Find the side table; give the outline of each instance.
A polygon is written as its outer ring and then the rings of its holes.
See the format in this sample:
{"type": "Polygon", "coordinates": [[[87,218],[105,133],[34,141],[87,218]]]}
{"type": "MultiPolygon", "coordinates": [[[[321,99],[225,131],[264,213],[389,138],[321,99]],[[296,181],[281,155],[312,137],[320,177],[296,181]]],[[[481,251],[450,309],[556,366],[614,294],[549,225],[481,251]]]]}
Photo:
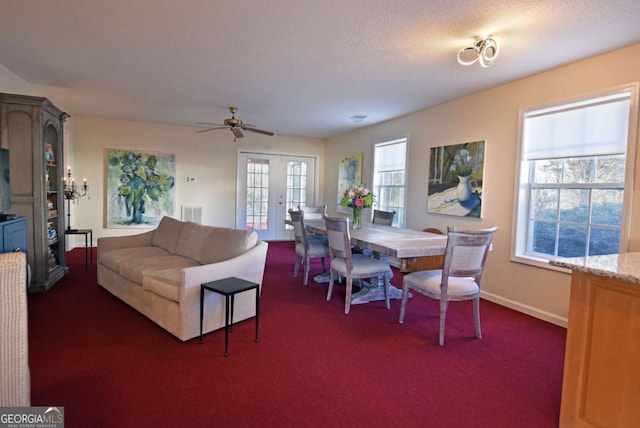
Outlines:
{"type": "Polygon", "coordinates": [[[85,235],[85,270],[87,270],[88,264],[88,260],[90,259],[92,265],[92,251],[88,245],[88,243],[93,243],[92,234],[92,229],[65,229],[65,235],[85,235]],[[88,241],[88,237],[91,239],[88,241]]]}
{"type": "Polygon", "coordinates": [[[218,293],[219,294],[225,296],[225,357],[229,356],[228,349],[228,339],[229,331],[233,329],[233,316],[235,295],[239,293],[255,289],[256,293],[256,313],[255,334],[256,332],[255,342],[258,343],[259,307],[259,284],[233,277],[222,279],[201,284],[200,297],[200,336],[199,343],[203,344],[203,326],[204,304],[204,294],[205,290],[218,293]]]}

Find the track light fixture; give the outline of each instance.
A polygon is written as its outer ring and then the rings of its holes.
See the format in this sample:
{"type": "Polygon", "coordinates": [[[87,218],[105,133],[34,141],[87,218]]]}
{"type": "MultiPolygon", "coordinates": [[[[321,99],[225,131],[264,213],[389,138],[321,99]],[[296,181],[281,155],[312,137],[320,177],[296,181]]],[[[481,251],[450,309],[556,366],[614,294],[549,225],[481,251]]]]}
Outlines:
{"type": "Polygon", "coordinates": [[[457,57],[458,62],[462,65],[470,65],[478,61],[482,67],[487,67],[492,66],[499,53],[499,47],[497,41],[492,38],[487,38],[485,39],[477,39],[472,46],[464,47],[458,52],[457,57]]]}

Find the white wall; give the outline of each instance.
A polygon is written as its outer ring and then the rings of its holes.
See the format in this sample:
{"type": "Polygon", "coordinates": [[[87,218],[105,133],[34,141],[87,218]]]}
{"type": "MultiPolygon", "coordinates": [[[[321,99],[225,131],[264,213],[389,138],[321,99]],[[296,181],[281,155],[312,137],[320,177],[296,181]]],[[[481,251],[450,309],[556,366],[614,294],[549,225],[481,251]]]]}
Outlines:
{"type": "MultiPolygon", "coordinates": [[[[325,174],[327,178],[325,199],[335,209],[338,160],[342,155],[353,152],[364,152],[364,181],[372,182],[373,143],[408,136],[409,142],[407,227],[418,229],[433,227],[445,230],[448,225],[475,227],[500,226],[494,240],[494,249],[488,259],[483,288],[487,298],[561,325],[566,325],[571,275],[511,262],[510,255],[518,133],[519,108],[559,100],[640,80],[640,48],[639,44],[465,97],[403,117],[332,138],[327,141],[325,174]],[[428,158],[430,147],[468,142],[486,140],[485,180],[483,184],[483,220],[471,219],[427,213],[428,158]]],[[[640,200],[637,196],[639,187],[637,177],[634,189],[635,199],[630,251],[640,251],[640,200]]],[[[479,73],[492,71],[477,69],[479,73]]]]}

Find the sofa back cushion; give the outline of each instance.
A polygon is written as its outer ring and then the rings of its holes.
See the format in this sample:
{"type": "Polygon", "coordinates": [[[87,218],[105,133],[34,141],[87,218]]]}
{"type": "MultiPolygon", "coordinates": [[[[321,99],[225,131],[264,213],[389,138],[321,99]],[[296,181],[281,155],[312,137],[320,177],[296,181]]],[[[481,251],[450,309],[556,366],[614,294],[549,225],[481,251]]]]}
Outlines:
{"type": "Polygon", "coordinates": [[[154,231],[152,239],[152,245],[163,249],[172,254],[175,254],[178,241],[181,235],[183,229],[186,223],[166,216],[161,219],[161,220],[156,230],[154,231]]]}
{"type": "Polygon", "coordinates": [[[236,229],[205,226],[192,223],[186,223],[179,240],[176,249],[176,254],[194,259],[203,264],[215,263],[233,258],[242,254],[256,245],[258,240],[257,232],[236,229]]]}

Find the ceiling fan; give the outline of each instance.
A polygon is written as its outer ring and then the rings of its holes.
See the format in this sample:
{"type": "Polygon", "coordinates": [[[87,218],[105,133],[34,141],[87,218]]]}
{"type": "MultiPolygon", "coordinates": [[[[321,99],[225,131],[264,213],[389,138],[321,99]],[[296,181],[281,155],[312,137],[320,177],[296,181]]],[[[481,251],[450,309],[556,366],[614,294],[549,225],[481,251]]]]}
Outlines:
{"type": "Polygon", "coordinates": [[[238,138],[244,138],[242,131],[247,131],[254,132],[270,136],[274,136],[274,133],[256,128],[255,125],[245,123],[241,120],[235,118],[235,115],[238,110],[238,107],[228,107],[232,117],[224,120],[222,124],[202,122],[198,122],[198,124],[209,125],[215,126],[212,128],[196,131],[197,133],[201,133],[219,129],[230,129],[234,136],[234,141],[238,138]]]}

